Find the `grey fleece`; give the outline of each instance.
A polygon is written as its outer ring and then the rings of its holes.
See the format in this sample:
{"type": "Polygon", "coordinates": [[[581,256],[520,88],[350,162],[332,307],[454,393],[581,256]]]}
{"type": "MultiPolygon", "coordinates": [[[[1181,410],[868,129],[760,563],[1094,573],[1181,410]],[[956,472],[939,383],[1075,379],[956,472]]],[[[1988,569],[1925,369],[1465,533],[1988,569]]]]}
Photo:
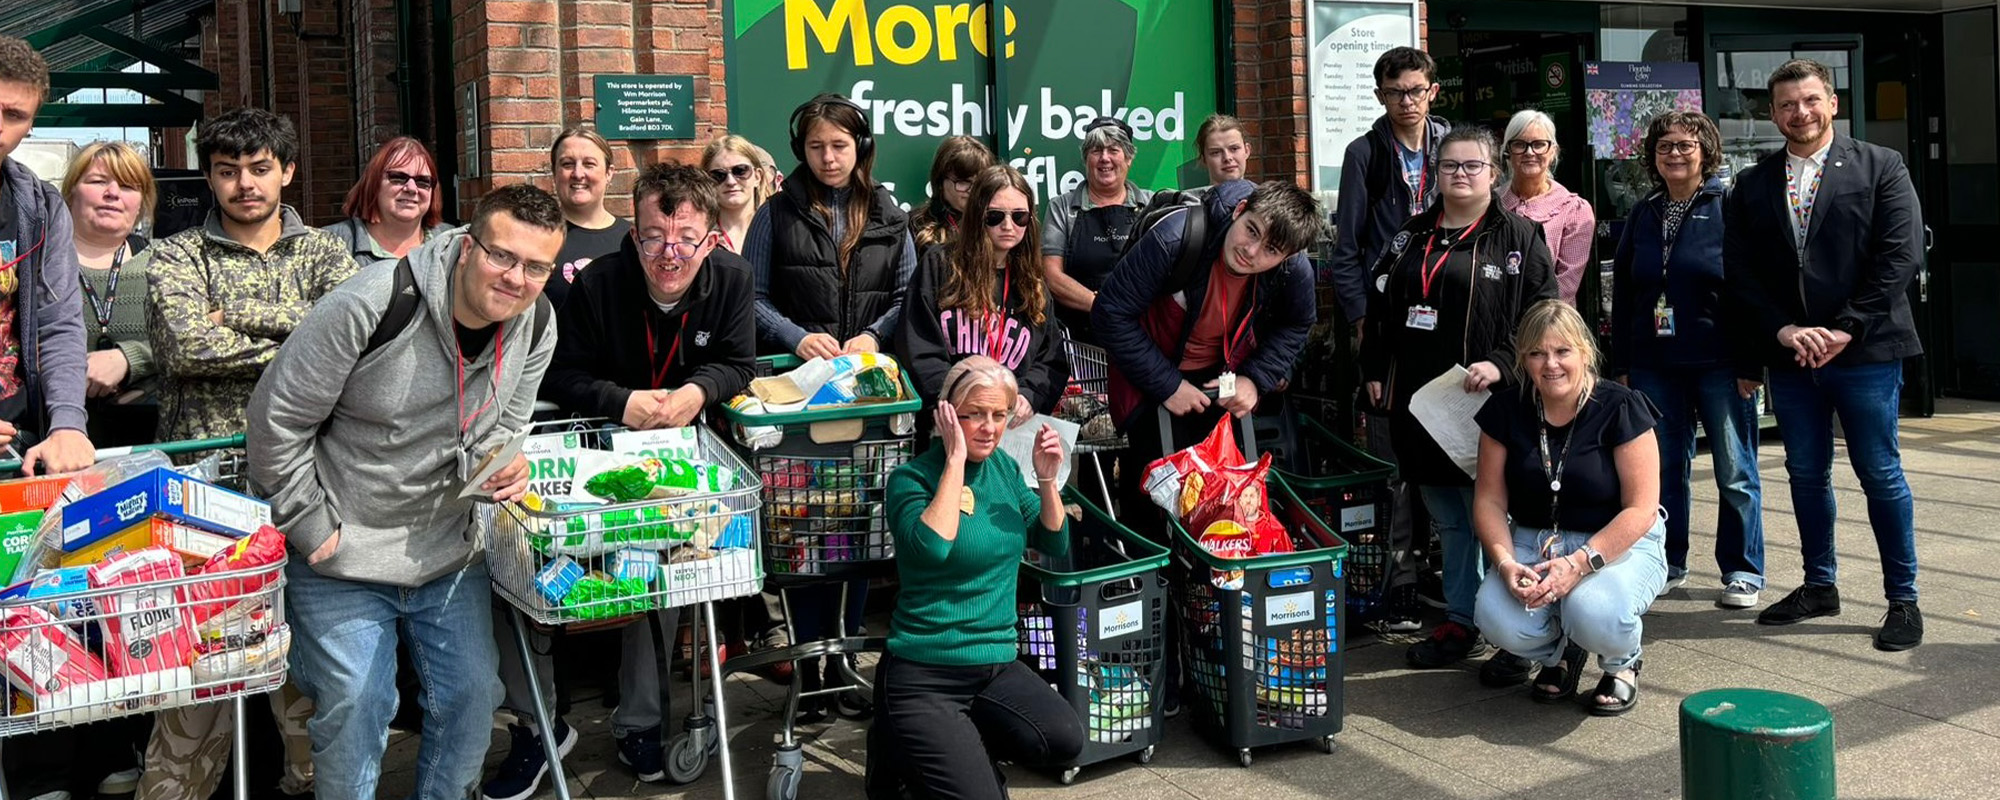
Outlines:
{"type": "MultiPolygon", "coordinates": [[[[321,228],[339,238],[346,249],[355,260],[358,266],[364,268],[384,258],[376,257],[373,251],[376,245],[367,229],[367,223],[357,217],[349,217],[321,228]]],[[[453,227],[442,223],[425,231],[423,238],[427,241],[444,232],[449,230],[453,227]]]]}
{"type": "MultiPolygon", "coordinates": [[[[452,276],[468,236],[455,228],[409,254],[424,309],[405,331],[361,362],[356,361],[389,304],[396,262],[380,262],[365,269],[317,302],[265,371],[249,403],[247,439],[252,492],[272,502],[275,520],[299,558],[311,553],[339,530],[340,540],[334,553],[314,567],[322,576],[413,588],[460,568],[482,554],[473,523],[475,501],[456,499],[461,489],[457,348],[451,313],[452,276]]],[[[464,409],[469,415],[495,397],[491,407],[471,418],[463,452],[484,455],[527,422],[557,339],[552,315],[537,347],[527,327],[535,314],[533,308],[503,325],[492,346],[464,368],[464,409]],[[504,353],[495,394],[490,388],[496,351],[504,353]]]]}
{"type": "Polygon", "coordinates": [[[59,193],[22,164],[10,158],[0,160],[6,186],[1,190],[15,192],[16,228],[20,235],[19,252],[26,255],[18,267],[19,287],[36,286],[35,303],[19,305],[17,330],[22,339],[22,371],[27,386],[34,386],[47,413],[48,431],[64,429],[87,430],[87,415],[84,408],[87,356],[71,216],[59,193]]]}

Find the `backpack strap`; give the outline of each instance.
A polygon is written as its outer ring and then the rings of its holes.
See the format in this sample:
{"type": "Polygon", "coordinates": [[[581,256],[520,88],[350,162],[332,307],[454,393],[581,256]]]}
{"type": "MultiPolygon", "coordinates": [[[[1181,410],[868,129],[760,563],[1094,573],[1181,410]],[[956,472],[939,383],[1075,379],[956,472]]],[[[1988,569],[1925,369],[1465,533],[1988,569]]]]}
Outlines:
{"type": "Polygon", "coordinates": [[[400,259],[394,271],[392,294],[384,313],[356,361],[364,359],[399,336],[412,323],[421,305],[421,299],[416,290],[414,270],[407,256],[400,259]]]}
{"type": "Polygon", "coordinates": [[[1205,248],[1206,222],[1207,211],[1205,203],[1187,205],[1183,223],[1182,246],[1169,275],[1166,293],[1170,295],[1181,291],[1193,283],[1201,267],[1201,255],[1205,248]]]}

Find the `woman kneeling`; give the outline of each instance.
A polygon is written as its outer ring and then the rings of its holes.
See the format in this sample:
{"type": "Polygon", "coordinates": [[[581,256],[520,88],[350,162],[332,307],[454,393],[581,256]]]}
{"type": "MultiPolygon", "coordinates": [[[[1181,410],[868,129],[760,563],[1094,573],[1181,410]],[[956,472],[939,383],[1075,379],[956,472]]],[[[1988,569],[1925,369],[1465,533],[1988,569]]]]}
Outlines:
{"type": "Polygon", "coordinates": [[[1529,309],[1518,326],[1518,368],[1524,389],[1496,394],[1475,417],[1482,431],[1474,506],[1474,528],[1494,569],[1486,578],[1477,598],[1476,617],[1481,631],[1495,645],[1545,665],[1533,682],[1533,698],[1551,704],[1574,697],[1586,655],[1596,653],[1604,673],[1586,707],[1595,716],[1615,716],[1636,706],[1643,615],[1665,583],[1664,526],[1659,508],[1659,451],[1654,429],[1656,414],[1646,397],[1621,385],[1597,380],[1597,345],[1576,310],[1560,301],[1544,301],[1529,309]]]}
{"type": "Polygon", "coordinates": [[[1045,424],[1038,434],[1033,454],[1037,490],[1027,489],[1015,460],[997,448],[1019,393],[1013,373],[989,357],[974,354],[956,363],[945,376],[936,413],[937,444],[890,475],[887,493],[900,584],[887,647],[876,671],[876,719],[869,733],[868,789],[870,798],[895,798],[902,783],[917,797],[1006,798],[998,759],[1029,765],[1062,765],[1074,759],[1083,746],[1083,731],[1070,706],[1016,657],[1016,594],[1019,563],[1028,545],[1052,557],[1068,553],[1069,533],[1056,476],[1065,456],[1059,436],[1045,424]]]}

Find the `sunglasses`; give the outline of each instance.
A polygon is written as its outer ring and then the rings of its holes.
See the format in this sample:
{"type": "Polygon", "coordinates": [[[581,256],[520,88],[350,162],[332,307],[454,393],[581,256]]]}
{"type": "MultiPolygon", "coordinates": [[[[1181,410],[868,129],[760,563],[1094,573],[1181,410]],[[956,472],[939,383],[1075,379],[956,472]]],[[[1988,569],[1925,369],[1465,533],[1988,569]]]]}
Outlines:
{"type": "Polygon", "coordinates": [[[435,181],[432,177],[412,175],[398,171],[388,171],[385,177],[394,185],[399,187],[409,184],[414,184],[417,189],[427,191],[433,189],[435,185],[435,181]]]}
{"type": "Polygon", "coordinates": [[[983,219],[984,223],[987,227],[998,227],[1006,220],[1011,219],[1015,226],[1023,228],[1027,227],[1032,217],[1030,212],[1026,210],[1005,211],[997,209],[990,209],[985,212],[983,219]]]}
{"type": "Polygon", "coordinates": [[[738,164],[726,170],[720,169],[712,169],[707,172],[717,184],[725,183],[732,177],[740,181],[745,181],[749,179],[754,169],[752,165],[746,164],[738,164]]]}

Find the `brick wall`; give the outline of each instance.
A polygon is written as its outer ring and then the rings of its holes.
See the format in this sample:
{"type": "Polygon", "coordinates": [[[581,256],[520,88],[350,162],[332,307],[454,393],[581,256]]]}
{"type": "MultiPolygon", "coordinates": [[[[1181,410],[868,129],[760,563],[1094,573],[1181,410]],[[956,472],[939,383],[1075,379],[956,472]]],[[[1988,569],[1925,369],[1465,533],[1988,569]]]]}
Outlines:
{"type": "MultiPolygon", "coordinates": [[[[1306,0],[1235,0],[1232,24],[1237,116],[1243,121],[1247,138],[1253,148],[1252,176],[1310,175],[1310,133],[1307,67],[1310,44],[1306,40],[1306,0]]],[[[1427,41],[1427,3],[1418,4],[1420,42],[1427,41]]]]}
{"type": "Polygon", "coordinates": [[[475,201],[488,187],[526,181],[549,189],[552,183],[547,153],[556,135],[567,127],[593,123],[592,82],[597,74],[694,74],[696,136],[693,140],[612,142],[617,170],[606,203],[615,214],[630,215],[629,191],[635,167],[673,158],[691,161],[699,156],[699,147],[726,125],[720,0],[569,0],[557,4],[540,0],[453,0],[455,39],[453,46],[454,86],[475,85],[483,138],[478,148],[479,177],[460,181],[460,216],[468,216],[475,201]]]}
{"type": "Polygon", "coordinates": [[[342,0],[307,0],[296,27],[289,17],[276,13],[274,0],[217,0],[213,14],[202,21],[202,64],[219,75],[222,89],[205,96],[205,115],[212,117],[241,106],[263,107],[290,117],[299,130],[301,157],[293,182],[284,192],[284,201],[298,209],[308,224],[323,225],[338,219],[340,204],[358,174],[354,101],[350,92],[349,27],[341,25],[342,0]],[[269,49],[265,45],[268,26],[269,49]]]}

